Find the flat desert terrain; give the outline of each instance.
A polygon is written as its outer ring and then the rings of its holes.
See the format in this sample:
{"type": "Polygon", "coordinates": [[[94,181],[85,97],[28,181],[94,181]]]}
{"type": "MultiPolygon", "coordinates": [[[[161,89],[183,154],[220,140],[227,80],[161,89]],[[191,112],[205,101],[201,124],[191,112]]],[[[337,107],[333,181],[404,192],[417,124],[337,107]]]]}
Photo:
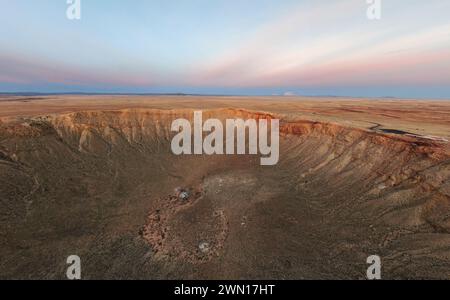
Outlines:
{"type": "Polygon", "coordinates": [[[115,96],[84,96],[57,95],[51,96],[0,96],[0,279],[65,279],[68,255],[77,255],[81,258],[83,279],[364,279],[368,268],[367,257],[377,254],[382,260],[383,279],[450,279],[450,101],[287,97],[115,96]],[[260,166],[259,156],[174,155],[170,152],[171,122],[180,117],[192,119],[193,111],[202,110],[205,118],[280,119],[280,160],[276,166],[260,166]]]}

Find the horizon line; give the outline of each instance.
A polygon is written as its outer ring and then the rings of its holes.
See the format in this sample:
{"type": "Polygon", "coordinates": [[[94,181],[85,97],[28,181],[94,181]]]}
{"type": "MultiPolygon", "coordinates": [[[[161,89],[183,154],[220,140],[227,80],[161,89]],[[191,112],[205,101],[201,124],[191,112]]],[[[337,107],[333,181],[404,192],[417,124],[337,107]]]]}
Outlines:
{"type": "Polygon", "coordinates": [[[293,95],[273,94],[250,95],[242,94],[236,94],[192,93],[175,92],[171,93],[154,93],[150,92],[146,93],[130,92],[127,93],[123,92],[31,92],[0,92],[0,96],[41,96],[64,95],[83,95],[90,96],[88,95],[123,96],[179,96],[216,97],[269,97],[292,98],[343,98],[360,99],[358,98],[367,99],[384,99],[407,100],[439,100],[448,101],[450,98],[420,97],[410,97],[384,96],[373,96],[329,95],[324,94],[310,95],[305,95],[297,94],[293,95]]]}

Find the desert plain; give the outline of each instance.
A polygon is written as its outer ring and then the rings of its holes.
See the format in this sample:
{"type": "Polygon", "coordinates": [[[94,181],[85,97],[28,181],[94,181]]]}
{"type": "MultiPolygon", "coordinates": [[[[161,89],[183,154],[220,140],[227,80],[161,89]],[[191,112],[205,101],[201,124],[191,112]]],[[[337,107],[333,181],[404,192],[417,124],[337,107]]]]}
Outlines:
{"type": "Polygon", "coordinates": [[[77,255],[81,258],[83,279],[366,279],[368,256],[377,255],[382,259],[382,279],[450,279],[450,101],[439,100],[282,97],[159,96],[117,95],[72,95],[20,96],[0,95],[0,279],[65,279],[68,255],[77,255]],[[173,155],[170,150],[171,122],[180,117],[188,118],[199,109],[208,117],[221,119],[230,118],[255,119],[276,118],[280,120],[280,162],[274,166],[261,166],[256,156],[173,155]]]}

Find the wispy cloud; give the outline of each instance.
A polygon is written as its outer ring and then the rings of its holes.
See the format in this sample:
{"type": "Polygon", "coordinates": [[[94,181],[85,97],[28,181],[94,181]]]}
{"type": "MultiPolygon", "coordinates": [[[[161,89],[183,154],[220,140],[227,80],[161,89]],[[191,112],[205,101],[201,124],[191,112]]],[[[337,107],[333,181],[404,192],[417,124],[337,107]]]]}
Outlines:
{"type": "Polygon", "coordinates": [[[202,66],[197,74],[192,77],[195,84],[206,84],[229,86],[291,86],[372,84],[392,84],[423,83],[450,84],[450,77],[441,77],[449,72],[448,65],[450,61],[450,23],[431,27],[426,27],[416,32],[404,31],[408,25],[388,20],[384,26],[374,27],[367,19],[356,24],[344,22],[358,16],[365,8],[354,1],[341,1],[331,5],[322,3],[306,11],[300,8],[281,20],[265,26],[255,36],[235,46],[229,52],[202,66]],[[345,14],[335,13],[345,10],[345,14]]]}

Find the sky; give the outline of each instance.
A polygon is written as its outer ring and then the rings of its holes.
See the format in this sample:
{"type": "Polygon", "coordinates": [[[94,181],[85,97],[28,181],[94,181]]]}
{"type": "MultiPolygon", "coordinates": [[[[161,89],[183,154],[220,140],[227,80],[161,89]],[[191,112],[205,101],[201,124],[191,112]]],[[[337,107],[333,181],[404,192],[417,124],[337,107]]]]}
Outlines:
{"type": "Polygon", "coordinates": [[[54,93],[64,92],[147,93],[181,93],[239,95],[312,95],[420,98],[450,98],[450,0],[381,0],[381,19],[371,20],[367,17],[368,0],[329,0],[325,1],[287,0],[134,0],[81,0],[81,20],[68,20],[66,13],[68,0],[0,0],[0,92],[31,92],[54,93]]]}

